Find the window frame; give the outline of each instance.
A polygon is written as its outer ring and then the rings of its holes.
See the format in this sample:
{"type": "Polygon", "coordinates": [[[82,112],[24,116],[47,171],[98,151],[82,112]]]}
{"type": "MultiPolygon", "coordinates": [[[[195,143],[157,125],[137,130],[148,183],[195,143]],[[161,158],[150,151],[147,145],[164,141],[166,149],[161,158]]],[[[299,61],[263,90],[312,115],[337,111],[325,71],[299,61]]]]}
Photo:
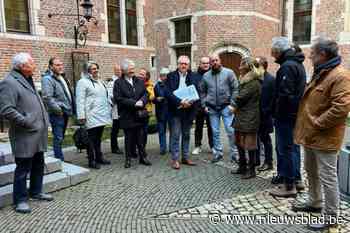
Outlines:
{"type": "Polygon", "coordinates": [[[176,59],[176,61],[179,56],[180,55],[184,55],[186,54],[179,54],[178,56],[177,51],[179,49],[188,49],[189,47],[190,52],[189,57],[192,61],[193,51],[192,52],[193,43],[193,38],[192,34],[193,28],[192,22],[193,18],[192,15],[188,15],[189,16],[178,17],[170,20],[173,24],[173,31],[172,29],[173,37],[173,42],[171,46],[172,50],[173,49],[176,59]],[[176,40],[176,23],[184,20],[189,20],[189,24],[190,28],[189,27],[190,35],[190,41],[186,42],[181,42],[177,43],[176,40]]]}
{"type": "MultiPolygon", "coordinates": [[[[296,43],[301,45],[310,44],[312,35],[312,29],[313,5],[313,1],[311,0],[310,3],[304,4],[310,7],[309,8],[295,7],[298,6],[296,2],[294,0],[293,3],[293,19],[292,23],[293,27],[292,34],[292,41],[296,43]],[[307,29],[307,26],[311,27],[310,28],[309,36],[308,36],[307,40],[297,40],[295,39],[296,31],[296,20],[297,18],[300,19],[300,17],[310,17],[310,20],[309,25],[303,27],[303,29],[307,29]]],[[[308,22],[304,20],[303,22],[308,22]]],[[[306,32],[303,33],[307,34],[306,32]]]]}
{"type": "Polygon", "coordinates": [[[16,34],[31,35],[33,32],[33,20],[32,4],[32,0],[26,0],[27,16],[28,22],[27,20],[28,31],[12,30],[8,30],[7,25],[6,15],[5,6],[5,0],[0,0],[0,31],[4,33],[16,34]]]}

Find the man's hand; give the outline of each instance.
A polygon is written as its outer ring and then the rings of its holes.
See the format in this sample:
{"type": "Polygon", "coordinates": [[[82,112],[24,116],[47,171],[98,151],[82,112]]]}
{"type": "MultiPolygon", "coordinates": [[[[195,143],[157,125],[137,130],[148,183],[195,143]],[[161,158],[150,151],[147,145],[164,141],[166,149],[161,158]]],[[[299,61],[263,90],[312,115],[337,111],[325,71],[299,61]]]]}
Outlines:
{"type": "Polygon", "coordinates": [[[206,107],[204,108],[204,112],[208,114],[209,113],[209,109],[210,108],[206,107]]]}
{"type": "Polygon", "coordinates": [[[192,103],[186,100],[182,100],[181,103],[182,108],[190,108],[192,104],[192,103]]]}
{"type": "Polygon", "coordinates": [[[141,100],[138,100],[135,104],[136,107],[143,107],[144,104],[143,103],[141,100]]]}
{"type": "Polygon", "coordinates": [[[162,101],[164,98],[165,97],[158,97],[156,98],[158,102],[162,101]]]}
{"type": "Polygon", "coordinates": [[[232,114],[236,113],[236,108],[235,108],[230,105],[228,107],[230,111],[232,114]]]}

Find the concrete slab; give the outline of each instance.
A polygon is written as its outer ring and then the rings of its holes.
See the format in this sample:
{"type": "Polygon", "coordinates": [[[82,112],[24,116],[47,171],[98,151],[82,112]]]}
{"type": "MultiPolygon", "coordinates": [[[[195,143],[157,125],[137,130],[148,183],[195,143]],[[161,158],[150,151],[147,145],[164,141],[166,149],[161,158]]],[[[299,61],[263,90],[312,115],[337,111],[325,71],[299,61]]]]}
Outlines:
{"type": "Polygon", "coordinates": [[[62,163],[62,172],[63,172],[69,175],[70,179],[70,185],[75,185],[88,180],[90,179],[89,175],[90,171],[89,169],[83,168],[72,164],[66,163],[62,163]]]}
{"type": "MultiPolygon", "coordinates": [[[[13,164],[11,164],[0,166],[0,187],[8,184],[12,184],[13,182],[14,173],[16,165],[12,163],[13,164]]],[[[44,174],[48,174],[53,173],[59,171],[63,170],[62,169],[61,161],[57,159],[50,157],[45,157],[45,163],[44,174]]]]}

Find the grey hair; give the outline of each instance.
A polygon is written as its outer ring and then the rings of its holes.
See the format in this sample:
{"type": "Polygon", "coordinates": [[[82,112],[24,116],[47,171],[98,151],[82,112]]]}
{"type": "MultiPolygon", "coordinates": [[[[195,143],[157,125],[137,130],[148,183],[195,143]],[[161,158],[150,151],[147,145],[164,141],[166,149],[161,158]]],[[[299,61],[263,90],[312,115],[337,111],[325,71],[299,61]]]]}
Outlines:
{"type": "Polygon", "coordinates": [[[272,40],[272,49],[278,52],[283,52],[289,49],[290,47],[290,43],[287,37],[274,37],[272,40]]]}
{"type": "Polygon", "coordinates": [[[32,56],[28,53],[21,52],[21,53],[16,54],[12,59],[12,68],[17,69],[19,69],[21,65],[25,64],[29,62],[29,60],[32,60],[32,56]]]}
{"type": "Polygon", "coordinates": [[[329,59],[339,56],[339,48],[337,42],[328,38],[324,37],[317,37],[313,42],[312,48],[318,53],[323,52],[324,52],[329,59]]]}
{"type": "Polygon", "coordinates": [[[120,66],[122,73],[126,73],[128,70],[130,65],[136,66],[135,65],[135,64],[132,60],[128,59],[124,59],[120,64],[120,66]]]}
{"type": "Polygon", "coordinates": [[[93,65],[97,66],[98,70],[99,68],[99,66],[97,62],[93,61],[88,61],[84,64],[83,71],[84,69],[84,73],[90,73],[91,68],[93,65]]]}
{"type": "Polygon", "coordinates": [[[181,55],[181,57],[180,55],[177,61],[178,65],[181,61],[182,60],[184,59],[188,61],[188,64],[190,64],[190,58],[189,57],[185,55],[181,55]]]}

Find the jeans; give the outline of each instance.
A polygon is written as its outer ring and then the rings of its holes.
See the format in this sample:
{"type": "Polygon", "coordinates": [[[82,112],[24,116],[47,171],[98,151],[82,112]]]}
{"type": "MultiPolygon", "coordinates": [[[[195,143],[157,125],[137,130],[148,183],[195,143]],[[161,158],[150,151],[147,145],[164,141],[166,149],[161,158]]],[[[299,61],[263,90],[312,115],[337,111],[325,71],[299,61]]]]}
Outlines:
{"type": "Polygon", "coordinates": [[[63,161],[64,161],[64,156],[62,150],[62,142],[63,142],[66,129],[68,121],[68,117],[65,113],[61,116],[53,113],[49,114],[49,119],[51,124],[53,137],[53,143],[54,157],[63,161]]]}
{"type": "Polygon", "coordinates": [[[120,125],[119,126],[119,121],[118,119],[114,119],[113,121],[111,133],[111,151],[114,152],[112,151],[117,151],[119,149],[118,142],[118,136],[120,125]]]}
{"type": "Polygon", "coordinates": [[[89,143],[89,147],[87,151],[88,155],[89,162],[91,163],[92,161],[99,162],[103,159],[103,155],[101,149],[101,143],[104,126],[98,126],[100,127],[96,127],[86,130],[88,131],[89,143]]]}
{"type": "Polygon", "coordinates": [[[180,137],[181,135],[181,140],[182,158],[184,159],[188,159],[189,155],[190,137],[190,130],[192,125],[192,121],[187,119],[184,117],[173,116],[170,120],[170,136],[171,156],[172,160],[177,160],[179,159],[180,145],[180,137]]]}
{"type": "Polygon", "coordinates": [[[325,200],[324,213],[327,215],[333,215],[337,216],[338,211],[339,207],[339,191],[337,171],[337,167],[338,151],[324,151],[308,148],[305,147],[305,156],[304,163],[309,183],[309,204],[313,207],[322,207],[322,194],[321,189],[324,193],[324,202],[325,200]]]}
{"type": "Polygon", "coordinates": [[[212,128],[213,136],[213,156],[216,158],[223,156],[223,147],[220,136],[220,129],[221,123],[220,121],[222,117],[229,144],[230,146],[229,153],[231,160],[236,159],[235,151],[236,149],[234,137],[234,130],[231,125],[234,118],[234,114],[232,114],[228,107],[226,107],[220,111],[216,111],[211,108],[209,108],[209,112],[210,122],[212,128]]]}
{"type": "MultiPolygon", "coordinates": [[[[167,126],[168,125],[170,129],[169,121],[167,120],[163,121],[158,121],[157,124],[159,139],[160,148],[160,152],[166,152],[167,150],[166,134],[166,130],[167,126]]],[[[169,138],[169,143],[170,141],[170,136],[169,138]]]]}
{"type": "Polygon", "coordinates": [[[293,132],[295,124],[295,121],[287,121],[275,120],[276,140],[277,164],[277,169],[278,175],[284,178],[286,183],[292,183],[296,180],[301,180],[300,167],[300,146],[295,144],[293,140],[293,132]]]}
{"type": "Polygon", "coordinates": [[[209,118],[209,115],[202,110],[198,110],[200,111],[198,112],[195,120],[195,147],[200,147],[202,144],[203,133],[204,121],[206,122],[207,127],[208,141],[210,148],[213,148],[213,138],[212,131],[209,118]]]}
{"type": "Polygon", "coordinates": [[[28,197],[26,181],[27,176],[30,172],[30,185],[29,194],[34,195],[38,194],[42,192],[43,181],[44,169],[44,152],[38,152],[31,158],[15,158],[16,167],[14,175],[13,192],[13,200],[14,204],[18,204],[18,203],[27,201],[28,197]]]}

